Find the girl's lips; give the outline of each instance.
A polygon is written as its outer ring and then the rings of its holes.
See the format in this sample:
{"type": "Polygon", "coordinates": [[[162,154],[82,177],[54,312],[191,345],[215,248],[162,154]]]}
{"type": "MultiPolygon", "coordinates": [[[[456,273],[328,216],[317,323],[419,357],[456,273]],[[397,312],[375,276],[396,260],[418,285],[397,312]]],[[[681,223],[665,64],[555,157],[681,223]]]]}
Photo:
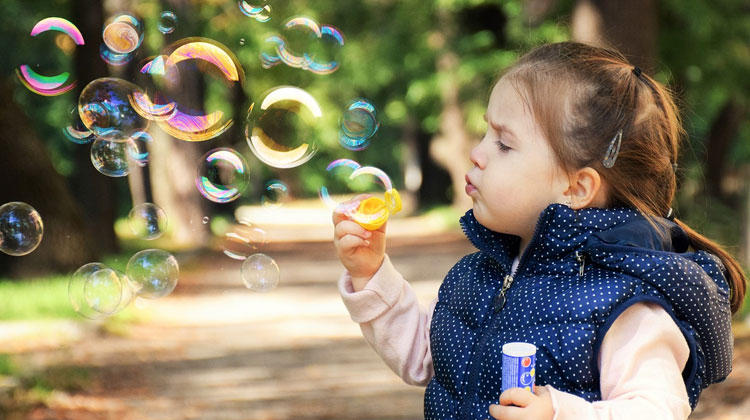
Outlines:
{"type": "Polygon", "coordinates": [[[477,189],[471,182],[467,174],[465,177],[466,183],[465,190],[466,194],[470,196],[475,192],[477,191],[477,189]]]}

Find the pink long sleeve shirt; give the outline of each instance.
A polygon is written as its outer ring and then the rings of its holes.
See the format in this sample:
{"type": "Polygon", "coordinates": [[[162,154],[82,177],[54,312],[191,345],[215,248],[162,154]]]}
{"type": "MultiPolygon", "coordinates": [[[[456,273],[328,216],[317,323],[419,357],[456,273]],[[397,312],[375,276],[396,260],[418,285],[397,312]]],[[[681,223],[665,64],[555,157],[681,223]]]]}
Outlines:
{"type": "MultiPolygon", "coordinates": [[[[602,401],[592,402],[546,385],[550,393],[555,414],[552,420],[619,420],[641,418],[652,420],[663,419],[686,419],[691,411],[682,373],[689,356],[689,347],[683,335],[668,313],[659,305],[651,303],[637,303],[625,310],[612,325],[604,337],[598,357],[602,401]]],[[[386,256],[381,267],[361,291],[354,291],[349,273],[344,273],[339,281],[339,291],[353,321],[359,323],[364,337],[391,369],[409,384],[425,386],[434,375],[429,336],[430,321],[438,299],[433,300],[428,308],[421,307],[412,289],[386,256]]]]}

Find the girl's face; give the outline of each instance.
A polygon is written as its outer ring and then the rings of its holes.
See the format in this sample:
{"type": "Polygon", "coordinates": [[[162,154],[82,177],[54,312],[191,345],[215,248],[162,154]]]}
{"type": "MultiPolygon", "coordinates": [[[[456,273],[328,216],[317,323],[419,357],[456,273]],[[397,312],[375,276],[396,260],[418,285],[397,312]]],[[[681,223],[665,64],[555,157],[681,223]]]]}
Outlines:
{"type": "Polygon", "coordinates": [[[474,215],[481,224],[493,231],[521,236],[523,243],[528,242],[533,234],[540,213],[551,203],[567,201],[564,192],[568,189],[569,181],[562,168],[556,161],[552,151],[523,99],[509,81],[503,78],[493,88],[485,116],[488,123],[487,132],[479,144],[470,152],[470,159],[475,166],[466,174],[466,193],[472,198],[474,215]]]}

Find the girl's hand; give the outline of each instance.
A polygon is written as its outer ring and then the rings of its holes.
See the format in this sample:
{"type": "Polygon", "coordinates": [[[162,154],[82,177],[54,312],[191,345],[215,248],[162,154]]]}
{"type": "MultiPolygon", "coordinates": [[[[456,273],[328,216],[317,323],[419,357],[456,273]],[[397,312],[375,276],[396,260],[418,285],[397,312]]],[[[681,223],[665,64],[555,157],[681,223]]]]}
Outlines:
{"type": "Polygon", "coordinates": [[[535,394],[527,390],[520,388],[512,388],[507,390],[500,395],[499,401],[500,405],[490,405],[489,412],[494,419],[501,420],[550,420],[554,417],[554,412],[550,395],[548,390],[543,386],[535,386],[535,394]]]}
{"type": "MultiPolygon", "coordinates": [[[[334,237],[334,243],[339,258],[352,277],[352,283],[355,291],[361,290],[380,267],[384,259],[385,251],[385,236],[386,224],[373,231],[369,231],[350,219],[340,210],[343,206],[333,211],[334,237]]],[[[351,201],[359,201],[364,198],[360,196],[351,201]]]]}

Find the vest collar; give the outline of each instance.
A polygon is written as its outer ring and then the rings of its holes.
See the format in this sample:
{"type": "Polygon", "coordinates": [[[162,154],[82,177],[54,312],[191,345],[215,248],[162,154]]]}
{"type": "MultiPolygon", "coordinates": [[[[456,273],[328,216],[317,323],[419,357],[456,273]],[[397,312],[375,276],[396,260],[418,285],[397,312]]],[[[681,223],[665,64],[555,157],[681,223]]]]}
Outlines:
{"type": "MultiPolygon", "coordinates": [[[[674,223],[666,219],[658,220],[667,227],[666,235],[659,234],[637,210],[628,207],[606,208],[590,208],[574,210],[564,204],[554,203],[543,210],[538,219],[534,235],[525,254],[522,258],[521,264],[525,265],[531,262],[541,263],[560,258],[571,253],[580,248],[588,248],[604,244],[617,244],[657,250],[683,252],[687,249],[688,240],[685,232],[674,223]]],[[[513,259],[517,255],[520,240],[518,236],[491,231],[479,223],[474,216],[473,210],[469,210],[460,220],[464,232],[471,242],[480,250],[490,255],[509,272],[513,259]]]]}

